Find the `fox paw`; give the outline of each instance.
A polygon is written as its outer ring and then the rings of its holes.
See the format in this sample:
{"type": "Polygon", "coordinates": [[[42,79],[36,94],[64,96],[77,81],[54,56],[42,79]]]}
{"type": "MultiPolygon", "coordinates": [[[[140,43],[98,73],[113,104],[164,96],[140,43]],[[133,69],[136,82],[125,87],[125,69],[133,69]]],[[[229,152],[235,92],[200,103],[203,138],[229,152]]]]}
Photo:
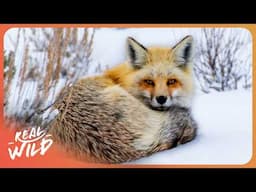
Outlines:
{"type": "Polygon", "coordinates": [[[191,128],[185,128],[183,133],[177,142],[178,146],[180,144],[184,144],[191,141],[196,137],[197,133],[197,128],[193,128],[189,127],[191,128]]]}

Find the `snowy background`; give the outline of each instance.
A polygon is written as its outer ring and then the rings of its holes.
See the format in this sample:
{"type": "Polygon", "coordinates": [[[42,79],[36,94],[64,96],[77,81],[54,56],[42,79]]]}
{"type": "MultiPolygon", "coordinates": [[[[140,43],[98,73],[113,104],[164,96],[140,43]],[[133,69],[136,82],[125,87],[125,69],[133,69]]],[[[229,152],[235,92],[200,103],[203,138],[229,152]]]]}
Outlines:
{"type": "MultiPolygon", "coordinates": [[[[58,80],[54,79],[49,80],[51,85],[57,89],[48,89],[49,93],[42,92],[42,94],[37,95],[45,84],[50,56],[46,54],[49,44],[43,45],[44,39],[39,40],[42,45],[41,50],[32,43],[30,36],[38,36],[37,40],[44,36],[38,32],[34,32],[28,29],[21,31],[17,29],[11,29],[5,34],[4,45],[5,54],[8,62],[5,68],[5,87],[8,87],[8,93],[5,97],[5,114],[6,118],[14,117],[17,119],[21,119],[32,114],[36,111],[35,106],[39,108],[44,108],[52,102],[61,88],[66,84],[73,81],[82,76],[86,76],[99,73],[105,69],[123,62],[126,58],[125,47],[126,39],[129,35],[133,37],[145,46],[173,46],[180,40],[187,35],[192,35],[195,39],[195,43],[199,48],[208,45],[207,41],[201,28],[133,28],[127,29],[105,28],[99,28],[97,29],[88,29],[85,34],[84,29],[79,29],[73,33],[78,34],[75,40],[70,37],[70,42],[68,43],[65,55],[71,55],[62,59],[62,69],[68,69],[67,71],[62,70],[58,80]],[[81,44],[77,43],[80,39],[85,44],[92,41],[91,45],[81,50],[81,44]],[[79,74],[75,73],[70,73],[73,67],[75,72],[81,68],[86,69],[79,74]],[[41,76],[33,73],[39,67],[41,76]],[[68,63],[77,62],[75,66],[70,66],[68,63]],[[87,50],[90,50],[90,54],[84,55],[87,50]],[[14,72],[10,74],[11,64],[14,72]],[[25,66],[27,71],[21,72],[25,66]],[[36,79],[38,75],[43,79],[36,79]],[[29,51],[24,51],[26,46],[29,51]],[[72,56],[73,52],[78,53],[72,56]],[[21,84],[21,78],[24,82],[21,84]],[[46,93],[48,97],[44,97],[46,93]]],[[[208,76],[204,76],[200,73],[196,73],[196,80],[197,88],[196,95],[193,106],[193,111],[195,118],[199,124],[199,130],[198,137],[191,142],[173,149],[157,153],[145,158],[130,163],[149,164],[245,164],[251,159],[252,153],[252,96],[251,85],[252,42],[250,34],[247,30],[238,28],[234,29],[225,29],[223,41],[227,41],[219,51],[223,55],[226,50],[237,51],[232,58],[232,73],[234,80],[228,82],[223,90],[219,86],[219,76],[214,77],[215,83],[207,84],[208,76]],[[228,40],[236,41],[231,36],[238,37],[237,50],[232,48],[233,45],[228,40]],[[226,46],[230,44],[230,48],[226,46]]],[[[199,50],[194,56],[203,60],[206,54],[200,54],[199,50]]],[[[58,69],[58,58],[52,68],[51,74],[58,69]]],[[[216,43],[215,39],[210,47],[213,50],[216,43]]],[[[65,31],[60,33],[65,36],[69,33],[65,31]]],[[[214,32],[210,31],[207,34],[214,36],[214,32]]],[[[205,68],[198,66],[200,70],[205,68]]],[[[59,45],[64,45],[61,41],[59,45]]],[[[207,74],[206,69],[203,73],[207,74]]],[[[47,29],[51,35],[50,29],[47,29]]],[[[200,52],[205,53],[203,49],[200,52]]],[[[217,74],[219,69],[216,69],[217,74]]]]}

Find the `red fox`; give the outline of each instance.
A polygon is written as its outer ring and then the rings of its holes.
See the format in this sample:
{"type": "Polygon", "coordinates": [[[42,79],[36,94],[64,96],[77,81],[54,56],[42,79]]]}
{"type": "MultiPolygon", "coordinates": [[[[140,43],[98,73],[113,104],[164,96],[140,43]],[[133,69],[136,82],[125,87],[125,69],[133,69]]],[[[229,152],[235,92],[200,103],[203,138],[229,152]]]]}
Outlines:
{"type": "Polygon", "coordinates": [[[192,59],[192,37],[188,36],[171,49],[169,48],[151,48],[147,49],[132,38],[128,38],[128,47],[129,61],[105,72],[104,74],[94,77],[87,77],[79,80],[70,87],[65,88],[60,95],[55,107],[58,109],[59,113],[50,125],[49,130],[57,142],[61,144],[67,149],[81,158],[86,157],[96,162],[107,163],[121,163],[147,156],[155,152],[171,148],[183,143],[190,141],[196,136],[197,124],[192,117],[190,107],[193,94],[192,59]]]}
{"type": "Polygon", "coordinates": [[[129,61],[123,64],[117,66],[105,72],[105,77],[111,79],[141,101],[148,106],[156,110],[168,110],[170,106],[176,105],[185,107],[189,107],[191,103],[191,100],[194,94],[194,83],[192,69],[192,45],[193,40],[191,36],[187,36],[171,49],[169,48],[160,48],[154,47],[150,48],[146,48],[142,45],[132,38],[128,38],[128,49],[129,61]]]}

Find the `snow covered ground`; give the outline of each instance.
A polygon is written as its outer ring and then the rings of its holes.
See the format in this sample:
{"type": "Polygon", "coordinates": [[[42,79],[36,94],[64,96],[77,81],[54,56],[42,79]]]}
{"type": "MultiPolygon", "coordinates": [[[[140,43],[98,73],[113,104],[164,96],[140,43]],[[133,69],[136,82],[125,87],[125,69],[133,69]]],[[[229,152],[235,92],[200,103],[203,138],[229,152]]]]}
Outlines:
{"type": "Polygon", "coordinates": [[[252,94],[251,90],[241,90],[239,91],[234,91],[221,93],[203,94],[196,96],[193,108],[195,118],[199,124],[199,133],[196,139],[188,143],[172,149],[153,154],[152,156],[143,158],[130,163],[133,164],[208,164],[245,164],[251,159],[252,153],[252,94]]]}

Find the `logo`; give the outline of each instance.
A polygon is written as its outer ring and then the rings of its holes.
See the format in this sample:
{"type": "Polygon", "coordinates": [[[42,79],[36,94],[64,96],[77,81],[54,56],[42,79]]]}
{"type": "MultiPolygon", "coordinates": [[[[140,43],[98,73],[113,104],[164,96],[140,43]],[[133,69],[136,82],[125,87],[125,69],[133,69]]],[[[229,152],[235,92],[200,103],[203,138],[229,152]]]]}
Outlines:
{"type": "Polygon", "coordinates": [[[13,160],[17,157],[22,157],[23,154],[26,158],[30,158],[33,157],[37,155],[41,155],[41,156],[45,155],[47,151],[53,143],[53,141],[50,134],[46,134],[46,131],[41,129],[40,127],[31,127],[33,128],[23,130],[21,131],[17,131],[15,134],[14,142],[9,142],[8,145],[9,145],[8,150],[10,158],[13,160]]]}

